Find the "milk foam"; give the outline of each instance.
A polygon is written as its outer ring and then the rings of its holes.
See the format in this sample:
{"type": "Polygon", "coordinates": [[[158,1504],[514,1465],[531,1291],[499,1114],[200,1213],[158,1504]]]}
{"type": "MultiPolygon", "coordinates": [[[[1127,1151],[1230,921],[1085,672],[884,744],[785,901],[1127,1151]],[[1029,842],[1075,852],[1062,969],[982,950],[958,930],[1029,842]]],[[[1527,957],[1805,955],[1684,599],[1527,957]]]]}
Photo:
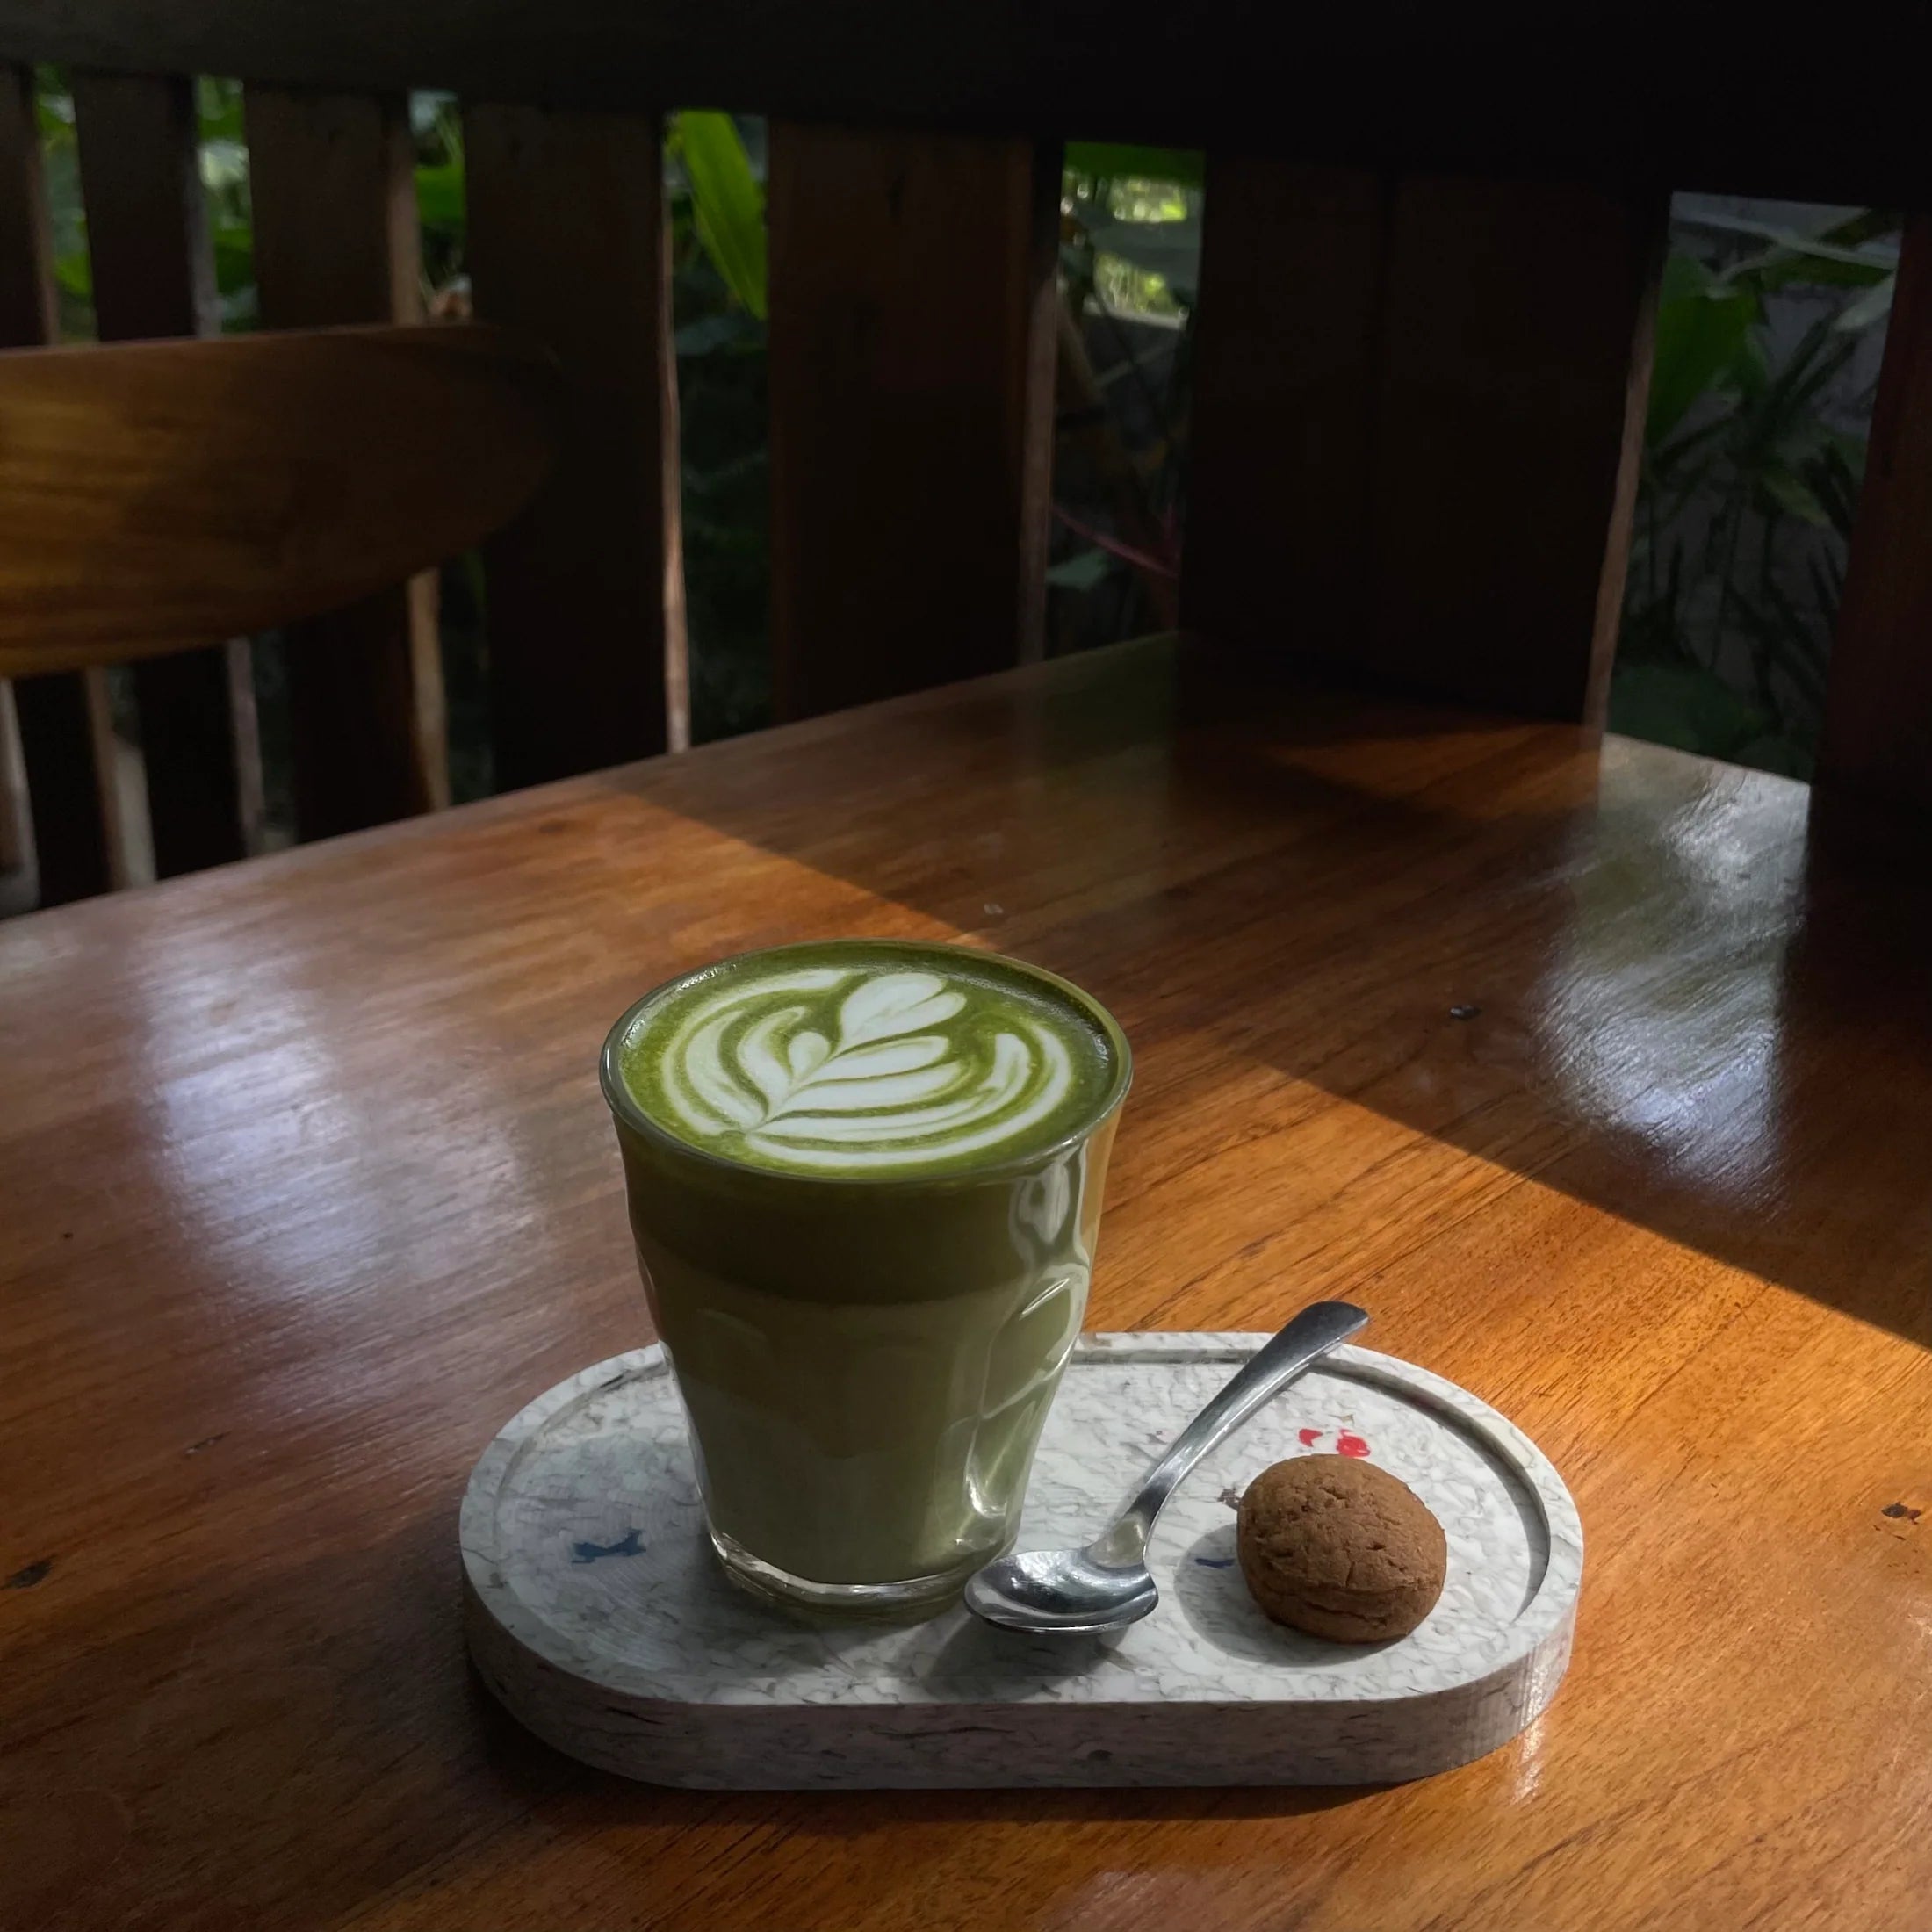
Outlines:
{"type": "Polygon", "coordinates": [[[1010,991],[985,962],[951,971],[944,951],[921,948],[897,954],[858,944],[845,959],[838,945],[774,954],[768,968],[753,956],[673,988],[656,1008],[648,1006],[624,1044],[623,1075],[634,1097],[661,1125],[693,1144],[765,1167],[859,1176],[993,1162],[1069,1132],[1088,1110],[1080,1104],[1112,1085],[1112,1052],[1103,1031],[1063,996],[1009,967],[1010,991]]]}

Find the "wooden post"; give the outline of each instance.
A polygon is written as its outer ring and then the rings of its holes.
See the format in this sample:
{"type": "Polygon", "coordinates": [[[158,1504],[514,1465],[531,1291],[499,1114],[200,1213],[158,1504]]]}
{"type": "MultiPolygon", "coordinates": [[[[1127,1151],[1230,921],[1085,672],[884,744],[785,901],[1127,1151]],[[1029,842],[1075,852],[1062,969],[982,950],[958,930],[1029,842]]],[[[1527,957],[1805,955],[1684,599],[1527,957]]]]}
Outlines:
{"type": "Polygon", "coordinates": [[[1617,631],[1638,470],[1666,199],[1571,185],[1314,173],[1282,162],[1212,162],[1196,350],[1199,390],[1183,604],[1189,623],[1240,645],[1380,682],[1532,714],[1601,724],[1617,631]]]}
{"type": "Polygon", "coordinates": [[[772,125],[769,180],[771,436],[775,681],[781,715],[805,716],[1011,665],[1041,654],[1050,489],[1059,148],[1030,141],[851,132],[780,122],[772,125]]]}
{"type": "Polygon", "coordinates": [[[1189,628],[1254,651],[1309,660],[1345,660],[1362,652],[1367,632],[1375,419],[1387,249],[1385,196],[1370,174],[1215,158],[1208,170],[1193,372],[1193,398],[1182,594],[1182,620],[1189,628]]]}
{"type": "Polygon", "coordinates": [[[1921,811],[1932,806],[1932,213],[1913,216],[1906,228],[1846,580],[1829,664],[1826,717],[1819,767],[1820,785],[1859,790],[1921,811]]]}
{"type": "MultiPolygon", "coordinates": [[[[420,250],[407,105],[405,96],[321,93],[249,85],[245,94],[256,278],[263,326],[277,328],[420,320],[420,250]]],[[[435,573],[428,573],[347,607],[285,627],[294,753],[297,830],[303,838],[329,836],[448,804],[447,753],[435,573]]]]}
{"type": "MultiPolygon", "coordinates": [[[[213,262],[200,173],[194,83],[189,78],[75,73],[72,84],[97,330],[103,341],[213,334],[219,330],[213,262]]],[[[236,640],[137,665],[133,672],[154,871],[163,877],[240,857],[246,848],[241,804],[242,771],[260,765],[251,715],[244,739],[234,702],[234,656],[246,667],[246,643],[236,640]]]]}
{"type": "Polygon", "coordinates": [[[677,472],[662,195],[662,131],[657,117],[472,105],[465,112],[470,254],[476,313],[550,348],[565,378],[559,457],[548,481],[524,513],[485,544],[496,785],[506,789],[665,750],[674,742],[672,698],[684,690],[684,666],[666,619],[674,557],[677,472]]]}

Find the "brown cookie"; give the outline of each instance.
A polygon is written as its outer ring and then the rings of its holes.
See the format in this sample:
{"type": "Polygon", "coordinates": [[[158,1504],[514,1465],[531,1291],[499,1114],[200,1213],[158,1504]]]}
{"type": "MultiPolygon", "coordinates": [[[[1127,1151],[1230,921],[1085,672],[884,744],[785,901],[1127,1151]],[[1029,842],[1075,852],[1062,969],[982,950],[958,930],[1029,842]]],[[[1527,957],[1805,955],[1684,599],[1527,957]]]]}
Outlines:
{"type": "Polygon", "coordinates": [[[1333,1455],[1308,1455],[1275,1463],[1253,1480],[1241,1500],[1236,1548],[1243,1575],[1256,1602],[1270,1618],[1313,1635],[1341,1642],[1376,1642],[1408,1634],[1424,1620],[1440,1596],[1446,1573],[1446,1539],[1441,1525],[1417,1496],[1394,1475],[1361,1460],[1333,1455]]]}

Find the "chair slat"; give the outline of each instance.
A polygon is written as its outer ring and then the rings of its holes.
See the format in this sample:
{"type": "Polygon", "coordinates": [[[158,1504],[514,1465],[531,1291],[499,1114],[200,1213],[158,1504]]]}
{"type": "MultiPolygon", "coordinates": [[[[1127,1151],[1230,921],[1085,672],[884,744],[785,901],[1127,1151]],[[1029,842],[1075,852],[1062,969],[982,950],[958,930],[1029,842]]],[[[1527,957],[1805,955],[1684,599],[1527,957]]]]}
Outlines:
{"type": "Polygon", "coordinates": [[[1245,161],[1211,165],[1197,348],[1199,395],[1183,606],[1189,623],[1236,641],[1388,683],[1545,716],[1600,723],[1618,627],[1647,385],[1650,325],[1663,227],[1663,198],[1564,185],[1411,178],[1391,185],[1245,161]]]}
{"type": "Polygon", "coordinates": [[[775,681],[781,716],[809,715],[1014,664],[1040,654],[1052,454],[1054,279],[1060,155],[1056,145],[967,137],[862,133],[774,123],[769,171],[771,436],[775,681]]]}
{"type": "MultiPolygon", "coordinates": [[[[187,78],[74,73],[71,79],[97,331],[104,342],[204,335],[220,331],[213,260],[200,172],[193,83],[187,78]]],[[[250,774],[252,794],[259,794],[259,740],[240,730],[233,697],[237,655],[246,667],[247,644],[238,639],[137,667],[134,674],[148,814],[155,873],[166,876],[239,858],[251,842],[240,810],[244,769],[250,774]]]]}
{"type": "Polygon", "coordinates": [[[670,693],[682,690],[683,667],[667,645],[667,577],[677,477],[663,205],[661,125],[654,116],[563,112],[472,104],[465,113],[470,260],[476,313],[549,346],[561,363],[565,387],[558,459],[548,481],[525,511],[485,545],[495,782],[505,789],[663,751],[674,739],[670,693]]]}
{"type": "Polygon", "coordinates": [[[213,339],[0,353],[0,676],[167,652],[200,637],[251,631],[358,599],[478,540],[526,500],[547,465],[557,373],[541,352],[490,328],[450,324],[263,334],[213,339]]]}
{"type": "MultiPolygon", "coordinates": [[[[263,325],[272,329],[417,320],[422,313],[419,236],[407,98],[401,95],[317,94],[249,85],[245,94],[256,279],[263,325]]],[[[375,590],[352,605],[285,628],[293,743],[295,811],[299,833],[307,839],[373,825],[449,803],[444,701],[434,576],[375,590]]],[[[413,435],[413,426],[400,422],[391,434],[413,435]]]]}
{"type": "MultiPolygon", "coordinates": [[[[84,673],[23,679],[15,691],[16,727],[6,751],[18,743],[21,769],[0,788],[0,811],[9,815],[9,849],[25,850],[31,829],[36,897],[48,905],[106,890],[112,881],[101,787],[96,782],[84,673]],[[32,814],[31,826],[22,822],[18,803],[24,793],[32,814]]],[[[51,342],[57,330],[47,212],[31,70],[0,64],[0,350],[51,342]]]]}
{"type": "Polygon", "coordinates": [[[1827,714],[1820,761],[1820,783],[1849,787],[1923,810],[1932,806],[1932,214],[1914,215],[1905,233],[1844,590],[1829,662],[1827,714]]]}

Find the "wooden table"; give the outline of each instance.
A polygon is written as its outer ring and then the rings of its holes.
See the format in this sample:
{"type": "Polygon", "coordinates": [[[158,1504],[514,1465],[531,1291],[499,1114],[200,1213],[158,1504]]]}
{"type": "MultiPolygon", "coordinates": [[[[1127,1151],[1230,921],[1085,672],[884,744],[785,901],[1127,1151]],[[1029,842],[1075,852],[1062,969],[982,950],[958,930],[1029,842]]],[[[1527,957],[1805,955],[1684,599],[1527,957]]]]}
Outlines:
{"type": "Polygon", "coordinates": [[[1932,1914],[1932,913],[1917,865],[1859,828],[1812,827],[1800,785],[1567,729],[1250,690],[1158,644],[1128,647],[559,786],[0,926],[0,1922],[9,1927],[925,1928],[1914,1926],[1932,1914]],[[1575,1665],[1552,1712],[1512,1747],[1431,1783],[1382,1791],[738,1796],[637,1788],[580,1769],[521,1734],[466,1674],[458,1636],[455,1510],[471,1460],[509,1412],[573,1368],[647,1338],[593,1058],[609,1020],[652,981],[726,949],[842,931],[980,938],[1076,976],[1114,1007],[1138,1049],[1092,1317],[1096,1326],[1266,1327],[1313,1295],[1344,1292],[1375,1311],[1374,1344],[1450,1374],[1517,1417],[1568,1474],[1590,1541],[1575,1665]]]}

